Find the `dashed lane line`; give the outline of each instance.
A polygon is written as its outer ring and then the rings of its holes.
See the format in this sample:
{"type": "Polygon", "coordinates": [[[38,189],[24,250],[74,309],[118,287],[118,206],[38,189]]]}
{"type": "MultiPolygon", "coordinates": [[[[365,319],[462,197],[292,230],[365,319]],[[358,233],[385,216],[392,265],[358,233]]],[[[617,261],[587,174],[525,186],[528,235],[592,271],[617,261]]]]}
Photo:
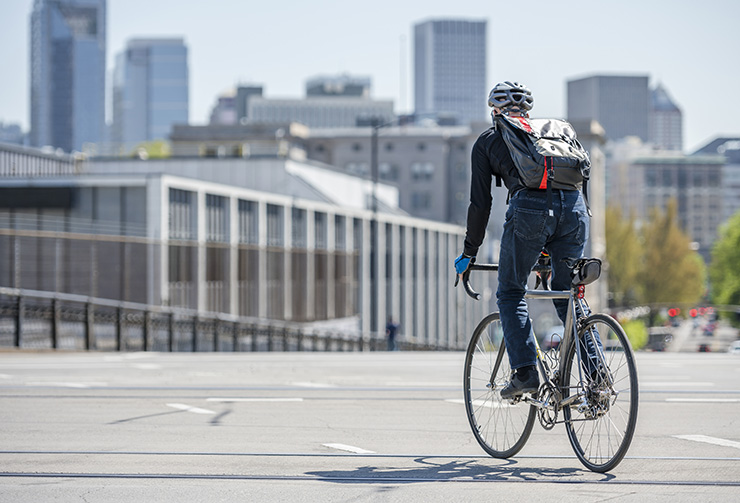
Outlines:
{"type": "Polygon", "coordinates": [[[740,449],[740,442],[719,438],[702,435],[674,435],[675,438],[692,441],[712,444],[726,447],[730,447],[740,449]]]}
{"type": "Polygon", "coordinates": [[[302,402],[305,400],[302,398],[241,398],[219,397],[211,397],[206,399],[206,401],[211,402],[227,403],[248,402],[265,402],[269,403],[274,402],[302,402]]]}
{"type": "Polygon", "coordinates": [[[191,406],[186,404],[174,403],[168,403],[167,406],[173,408],[193,413],[200,414],[216,414],[216,412],[206,409],[191,406]]]}
{"type": "Polygon", "coordinates": [[[345,451],[357,454],[375,454],[375,451],[367,450],[362,448],[344,444],[338,443],[327,443],[325,444],[321,444],[325,447],[338,450],[345,451]]]}
{"type": "Polygon", "coordinates": [[[665,399],[666,402],[689,403],[739,403],[740,399],[734,398],[669,398],[665,399]]]}

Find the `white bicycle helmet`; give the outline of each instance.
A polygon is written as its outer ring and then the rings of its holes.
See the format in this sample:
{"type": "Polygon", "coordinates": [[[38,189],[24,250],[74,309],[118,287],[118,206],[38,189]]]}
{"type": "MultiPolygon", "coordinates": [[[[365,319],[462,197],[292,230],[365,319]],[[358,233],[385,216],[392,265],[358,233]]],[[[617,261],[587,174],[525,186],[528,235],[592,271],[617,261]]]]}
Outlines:
{"type": "Polygon", "coordinates": [[[527,86],[516,82],[506,81],[496,84],[490,93],[488,100],[488,106],[506,110],[525,112],[533,109],[534,99],[530,90],[527,86]]]}

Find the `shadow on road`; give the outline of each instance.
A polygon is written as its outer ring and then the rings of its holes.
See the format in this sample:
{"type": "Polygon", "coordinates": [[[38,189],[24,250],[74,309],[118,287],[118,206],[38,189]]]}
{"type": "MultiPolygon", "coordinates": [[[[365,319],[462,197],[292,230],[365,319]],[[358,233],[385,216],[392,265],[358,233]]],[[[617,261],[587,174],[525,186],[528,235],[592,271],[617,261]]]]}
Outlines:
{"type": "MultiPolygon", "coordinates": [[[[520,467],[516,460],[490,460],[501,464],[497,467],[482,463],[478,460],[457,460],[443,463],[435,462],[433,458],[419,458],[415,460],[416,467],[364,466],[349,470],[338,470],[307,472],[306,474],[328,482],[343,483],[408,483],[453,480],[464,481],[535,481],[545,479],[549,481],[565,481],[574,482],[583,481],[582,477],[586,474],[596,475],[591,472],[576,468],[558,468],[520,467]]],[[[599,480],[603,482],[613,479],[615,475],[605,474],[599,480]]],[[[594,482],[591,477],[588,482],[594,482]]]]}

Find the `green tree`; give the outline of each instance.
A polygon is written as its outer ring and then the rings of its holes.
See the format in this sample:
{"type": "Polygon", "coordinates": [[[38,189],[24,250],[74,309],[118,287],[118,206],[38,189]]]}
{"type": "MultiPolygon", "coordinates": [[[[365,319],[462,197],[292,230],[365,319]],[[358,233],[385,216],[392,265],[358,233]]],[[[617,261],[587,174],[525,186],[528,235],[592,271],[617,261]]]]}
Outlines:
{"type": "Polygon", "coordinates": [[[635,305],[640,297],[640,277],[642,265],[642,245],[640,238],[635,229],[635,217],[624,218],[621,211],[618,207],[607,207],[605,215],[606,258],[609,265],[608,282],[614,305],[622,307],[631,307],[635,305]]]}
{"type": "Polygon", "coordinates": [[[712,302],[719,305],[740,305],[740,212],[736,212],[720,229],[719,236],[712,250],[711,257],[710,273],[712,302]]]}
{"type": "Polygon", "coordinates": [[[699,254],[691,249],[691,238],[679,227],[677,219],[677,202],[671,199],[665,211],[654,208],[647,223],[641,231],[644,245],[644,257],[640,280],[642,287],[642,303],[649,305],[672,303],[683,304],[694,304],[700,301],[705,292],[706,276],[706,268],[699,254]]]}

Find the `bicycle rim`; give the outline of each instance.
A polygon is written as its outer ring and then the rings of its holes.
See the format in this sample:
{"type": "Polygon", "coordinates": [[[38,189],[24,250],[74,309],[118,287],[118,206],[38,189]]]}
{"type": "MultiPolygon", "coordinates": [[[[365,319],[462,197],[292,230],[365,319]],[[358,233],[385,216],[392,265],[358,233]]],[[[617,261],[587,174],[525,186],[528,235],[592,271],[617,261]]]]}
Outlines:
{"type": "Polygon", "coordinates": [[[577,341],[570,345],[566,358],[563,391],[564,398],[578,393],[580,398],[563,410],[568,437],[577,457],[589,469],[596,472],[608,472],[619,464],[627,452],[633,437],[637,418],[638,402],[638,386],[637,373],[631,346],[621,326],[611,317],[604,315],[592,315],[585,320],[577,341]],[[596,330],[603,344],[600,360],[606,363],[610,378],[594,369],[582,355],[580,362],[576,352],[577,347],[584,356],[583,343],[596,330]]]}
{"type": "Polygon", "coordinates": [[[488,316],[477,326],[469,343],[466,355],[464,375],[464,395],[467,416],[474,435],[479,444],[489,455],[499,458],[508,458],[520,451],[530,436],[535,418],[535,408],[523,402],[513,404],[501,398],[500,391],[510,379],[511,371],[498,313],[493,313],[488,316]],[[500,362],[491,386],[491,377],[498,358],[500,362]]]}

